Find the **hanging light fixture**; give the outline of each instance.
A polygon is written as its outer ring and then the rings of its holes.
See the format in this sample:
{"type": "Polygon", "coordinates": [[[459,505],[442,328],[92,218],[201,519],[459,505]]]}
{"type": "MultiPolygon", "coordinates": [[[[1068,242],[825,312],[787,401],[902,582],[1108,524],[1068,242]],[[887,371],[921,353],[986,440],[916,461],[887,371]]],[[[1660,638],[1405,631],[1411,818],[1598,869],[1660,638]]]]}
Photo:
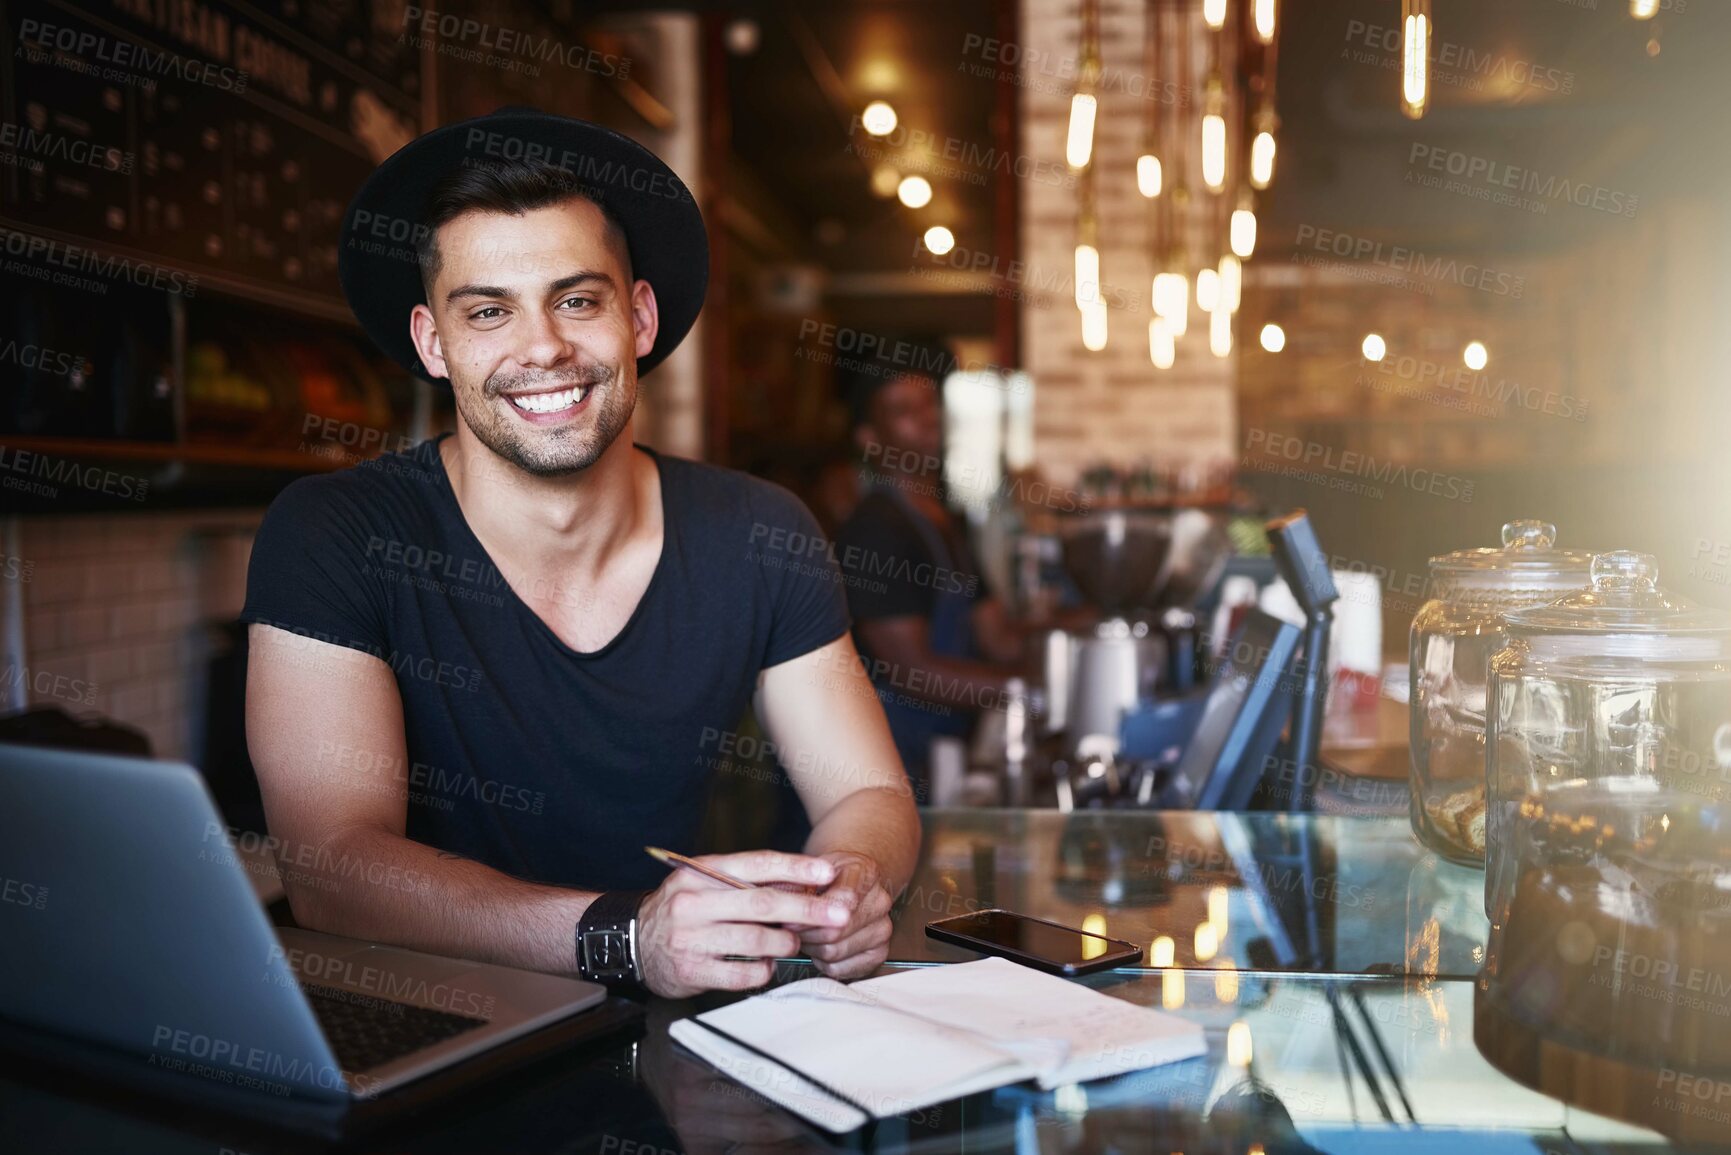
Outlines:
{"type": "Polygon", "coordinates": [[[1630,0],[1630,12],[1632,17],[1637,20],[1647,20],[1652,18],[1656,13],[1659,7],[1659,0],[1630,0]]]}
{"type": "Polygon", "coordinates": [[[1210,349],[1214,356],[1221,358],[1227,357],[1231,353],[1232,345],[1232,313],[1222,305],[1210,314],[1210,327],[1209,331],[1210,349]]]}
{"type": "Polygon", "coordinates": [[[1196,301],[1198,309],[1210,313],[1216,310],[1220,303],[1220,276],[1214,267],[1205,267],[1198,272],[1196,278],[1196,301]]]}
{"type": "Polygon", "coordinates": [[[1159,158],[1151,153],[1145,153],[1137,159],[1137,177],[1138,189],[1143,197],[1152,199],[1159,196],[1162,188],[1162,167],[1159,158]]]}
{"type": "Polygon", "coordinates": [[[1227,155],[1224,87],[1217,72],[1208,77],[1201,128],[1201,166],[1204,182],[1210,192],[1217,193],[1224,191],[1227,155]]]}
{"type": "Polygon", "coordinates": [[[1071,168],[1078,169],[1086,167],[1090,161],[1097,110],[1097,99],[1093,94],[1079,91],[1073,95],[1066,146],[1066,160],[1071,168]]]}
{"type": "Polygon", "coordinates": [[[1083,0],[1081,7],[1081,59],[1077,88],[1072,98],[1066,145],[1066,160],[1072,169],[1086,168],[1090,162],[1098,104],[1095,93],[1102,69],[1098,44],[1098,0],[1083,0]]]}
{"type": "Polygon", "coordinates": [[[890,104],[882,100],[874,100],[866,106],[861,115],[861,124],[870,135],[884,137],[894,130],[898,122],[897,114],[890,104]]]}
{"type": "MultiPolygon", "coordinates": [[[[1161,194],[1163,182],[1163,168],[1159,153],[1159,127],[1160,103],[1149,99],[1146,103],[1143,150],[1137,161],[1137,189],[1144,198],[1153,199],[1161,194]]],[[[1144,70],[1150,76],[1157,74],[1158,43],[1156,36],[1157,14],[1152,0],[1147,0],[1144,13],[1144,70]]]]}
{"type": "Polygon", "coordinates": [[[1152,280],[1152,299],[1155,314],[1166,323],[1173,336],[1181,338],[1186,334],[1189,305],[1189,281],[1183,272],[1168,272],[1158,273],[1152,280]]]}
{"type": "Polygon", "coordinates": [[[1096,300],[1081,309],[1082,325],[1082,339],[1084,347],[1090,352],[1099,352],[1106,347],[1108,336],[1108,323],[1107,308],[1103,300],[1096,300]]]}
{"type": "Polygon", "coordinates": [[[1075,298],[1078,309],[1085,308],[1094,301],[1100,299],[1100,258],[1098,250],[1093,244],[1084,241],[1075,247],[1075,298]]]}
{"type": "Polygon", "coordinates": [[[1082,58],[1077,89],[1073,96],[1065,157],[1071,168],[1079,171],[1078,190],[1077,244],[1075,251],[1075,298],[1080,313],[1082,342],[1087,351],[1098,352],[1106,347],[1109,329],[1107,307],[1100,290],[1101,270],[1095,202],[1094,172],[1090,164],[1097,107],[1095,92],[1102,69],[1099,48],[1099,0],[1081,0],[1079,39],[1082,58]]]}
{"type": "Polygon", "coordinates": [[[1228,6],[1227,0],[1203,0],[1203,17],[1209,29],[1213,31],[1219,31],[1224,27],[1228,6]]]}
{"type": "Polygon", "coordinates": [[[1250,149],[1249,180],[1252,187],[1258,190],[1266,189],[1272,179],[1276,154],[1276,143],[1274,133],[1276,120],[1271,109],[1264,105],[1257,115],[1256,124],[1257,130],[1250,149]]]}
{"type": "Polygon", "coordinates": [[[1428,65],[1432,28],[1430,0],[1402,0],[1402,34],[1401,111],[1410,119],[1420,119],[1427,109],[1429,88],[1428,65]]]}
{"type": "Polygon", "coordinates": [[[1282,327],[1274,323],[1267,323],[1262,329],[1260,335],[1260,342],[1263,349],[1271,353],[1279,353],[1284,349],[1286,342],[1286,335],[1282,327]]]}
{"type": "Polygon", "coordinates": [[[1252,27],[1256,38],[1263,46],[1273,43],[1276,31],[1276,12],[1277,0],[1252,0],[1252,27]]]}
{"type": "Polygon", "coordinates": [[[1236,256],[1230,254],[1222,256],[1219,265],[1220,289],[1220,304],[1228,313],[1235,313],[1240,306],[1242,283],[1242,264],[1236,256]]]}
{"type": "Polygon", "coordinates": [[[1241,197],[1236,208],[1231,215],[1229,230],[1230,247],[1235,255],[1241,259],[1250,259],[1255,249],[1257,225],[1252,200],[1247,191],[1241,197]]]}
{"type": "Polygon", "coordinates": [[[1150,356],[1152,364],[1159,369],[1169,369],[1175,364],[1175,338],[1163,318],[1157,316],[1150,319],[1149,326],[1150,356]]]}

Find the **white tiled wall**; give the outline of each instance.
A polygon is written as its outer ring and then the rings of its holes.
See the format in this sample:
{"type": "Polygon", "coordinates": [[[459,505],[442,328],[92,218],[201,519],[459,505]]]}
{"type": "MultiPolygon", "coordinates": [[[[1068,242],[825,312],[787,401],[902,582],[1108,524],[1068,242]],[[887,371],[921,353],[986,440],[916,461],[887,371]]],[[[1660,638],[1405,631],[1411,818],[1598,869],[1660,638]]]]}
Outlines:
{"type": "Polygon", "coordinates": [[[192,758],[202,723],[202,689],[207,652],[204,623],[232,620],[242,607],[247,556],[262,510],[17,518],[17,542],[0,575],[22,598],[22,639],[0,632],[5,669],[0,679],[9,709],[14,688],[22,678],[30,705],[57,705],[76,715],[94,713],[145,731],[157,757],[192,758]]]}

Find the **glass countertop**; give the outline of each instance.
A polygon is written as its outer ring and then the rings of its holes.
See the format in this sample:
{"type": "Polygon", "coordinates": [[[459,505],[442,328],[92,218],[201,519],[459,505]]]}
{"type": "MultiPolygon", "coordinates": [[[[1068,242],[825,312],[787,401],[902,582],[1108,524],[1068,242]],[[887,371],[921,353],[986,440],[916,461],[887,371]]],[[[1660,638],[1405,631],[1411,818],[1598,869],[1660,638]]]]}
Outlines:
{"type": "Polygon", "coordinates": [[[1201,812],[966,810],[925,810],[922,854],[916,875],[897,905],[889,961],[908,964],[964,961],[977,955],[927,938],[925,923],[982,909],[1005,908],[1136,943],[1144,948],[1141,968],[1230,968],[1329,974],[1472,978],[1480,969],[1488,933],[1483,907],[1483,873],[1439,859],[1416,841],[1405,818],[1201,812]]]}

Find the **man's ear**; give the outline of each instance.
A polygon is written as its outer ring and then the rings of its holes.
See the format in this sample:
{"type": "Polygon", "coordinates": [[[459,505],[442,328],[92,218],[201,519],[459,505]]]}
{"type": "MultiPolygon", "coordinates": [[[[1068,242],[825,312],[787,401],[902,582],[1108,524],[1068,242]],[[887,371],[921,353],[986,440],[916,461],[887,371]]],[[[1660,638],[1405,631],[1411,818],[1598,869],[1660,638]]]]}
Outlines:
{"type": "Polygon", "coordinates": [[[417,304],[411,311],[409,322],[411,337],[423,366],[432,377],[446,379],[450,376],[433,316],[428,306],[424,304],[417,304]]]}
{"type": "Polygon", "coordinates": [[[639,280],[632,285],[631,307],[634,325],[634,351],[637,358],[645,357],[653,349],[659,328],[658,305],[652,288],[647,281],[639,280]]]}

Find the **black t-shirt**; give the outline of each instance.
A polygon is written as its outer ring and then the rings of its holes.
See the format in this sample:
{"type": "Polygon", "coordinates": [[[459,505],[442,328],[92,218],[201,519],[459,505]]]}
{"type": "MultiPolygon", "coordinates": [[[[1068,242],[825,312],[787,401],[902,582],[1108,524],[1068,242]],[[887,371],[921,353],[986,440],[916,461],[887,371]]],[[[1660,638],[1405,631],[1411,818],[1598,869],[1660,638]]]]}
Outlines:
{"type": "Polygon", "coordinates": [[[933,525],[928,529],[946,544],[948,557],[936,553],[914,518],[921,516],[905,507],[895,496],[875,489],[865,495],[837,535],[836,559],[847,574],[847,604],[855,621],[912,616],[931,618],[939,591],[960,593],[974,603],[990,595],[959,516],[952,513],[947,534],[933,525]]]}
{"type": "MultiPolygon", "coordinates": [[[[532,881],[599,889],[651,887],[667,873],[642,850],[646,844],[693,851],[715,768],[726,764],[760,671],[817,649],[848,632],[840,575],[832,563],[800,545],[822,537],[809,511],[787,490],[741,473],[656,453],[664,514],[663,552],[641,601],[619,634],[600,650],[581,654],[567,647],[506,583],[462,516],[434,441],[341,472],[296,481],[272,503],[254,543],[243,618],[375,655],[390,663],[402,698],[408,765],[391,767],[366,751],[333,751],[340,765],[375,782],[405,782],[409,793],[407,836],[532,881]]],[[[307,742],[319,742],[317,717],[308,717],[307,742]]]]}

